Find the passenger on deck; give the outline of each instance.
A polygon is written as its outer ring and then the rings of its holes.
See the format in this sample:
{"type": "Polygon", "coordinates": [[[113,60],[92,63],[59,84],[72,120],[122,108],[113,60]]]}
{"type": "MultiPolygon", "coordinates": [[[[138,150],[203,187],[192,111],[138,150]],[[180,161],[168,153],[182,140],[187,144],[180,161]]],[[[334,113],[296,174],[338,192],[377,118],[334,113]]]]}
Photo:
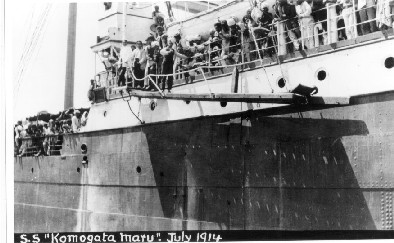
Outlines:
{"type": "Polygon", "coordinates": [[[361,31],[363,35],[365,35],[369,33],[377,31],[376,21],[374,20],[376,17],[376,4],[375,0],[358,0],[358,4],[357,7],[361,22],[363,23],[360,27],[361,27],[361,31]],[[362,22],[367,22],[365,23],[362,22]]]}
{"type": "Polygon", "coordinates": [[[297,3],[296,10],[299,20],[301,28],[301,37],[303,41],[306,48],[309,49],[314,48],[314,25],[315,23],[313,18],[311,14],[312,13],[312,9],[310,5],[304,0],[297,0],[297,3]]]}
{"type": "MultiPolygon", "coordinates": [[[[152,42],[155,42],[155,38],[151,35],[146,40],[147,46],[146,44],[145,51],[147,61],[145,67],[145,71],[144,69],[145,75],[144,85],[143,89],[145,90],[149,90],[152,88],[151,85],[150,80],[148,76],[150,74],[157,74],[156,71],[154,56],[155,48],[152,44],[152,42]]],[[[156,77],[152,77],[153,80],[156,77]]]]}
{"type": "Polygon", "coordinates": [[[34,136],[37,137],[41,137],[43,134],[43,125],[39,124],[37,125],[35,125],[34,136]]]}
{"type": "Polygon", "coordinates": [[[300,38],[299,25],[297,19],[296,20],[297,14],[294,5],[290,5],[286,0],[278,0],[276,5],[275,8],[276,11],[280,21],[284,21],[284,28],[287,33],[288,37],[291,41],[293,44],[295,50],[299,50],[299,36],[300,38]]]}
{"type": "Polygon", "coordinates": [[[48,127],[49,131],[53,134],[57,134],[56,133],[55,123],[53,119],[50,119],[48,123],[48,127]]]}
{"type": "Polygon", "coordinates": [[[390,26],[394,28],[394,1],[390,0],[377,0],[376,16],[377,22],[379,29],[383,30],[387,30],[390,26]]]}
{"type": "Polygon", "coordinates": [[[272,28],[273,19],[274,19],[271,13],[269,13],[267,4],[262,3],[260,6],[262,13],[261,17],[258,20],[258,27],[261,28],[261,38],[263,38],[261,42],[262,47],[266,49],[266,53],[270,56],[271,56],[275,53],[273,41],[273,36],[270,35],[272,28]]]}
{"type": "Polygon", "coordinates": [[[57,120],[55,122],[55,134],[60,134],[64,133],[62,125],[63,125],[63,121],[57,120]]]}
{"type": "Polygon", "coordinates": [[[41,156],[45,156],[50,155],[47,153],[51,150],[49,148],[49,144],[46,140],[41,143],[39,143],[38,147],[38,151],[35,155],[35,157],[41,156]]]}
{"type": "Polygon", "coordinates": [[[238,62],[239,54],[240,54],[241,34],[241,29],[236,23],[235,18],[229,18],[227,21],[228,25],[230,29],[230,44],[229,53],[233,53],[235,62],[238,62]]]}
{"type": "Polygon", "coordinates": [[[250,33],[251,29],[253,26],[253,20],[251,17],[251,9],[247,10],[246,15],[242,18],[242,22],[241,29],[243,33],[244,43],[244,47],[243,45],[245,57],[247,61],[250,61],[250,51],[252,47],[253,45],[254,47],[254,42],[250,33]]]}
{"type": "Polygon", "coordinates": [[[79,110],[75,110],[74,112],[74,116],[72,118],[72,132],[75,133],[79,132],[80,126],[81,128],[81,123],[80,121],[81,115],[79,110]]]}
{"type": "Polygon", "coordinates": [[[44,124],[43,127],[43,135],[47,136],[48,135],[53,135],[53,133],[49,127],[48,124],[44,124]]]}
{"type": "Polygon", "coordinates": [[[169,75],[160,78],[161,80],[162,89],[164,92],[166,83],[167,82],[168,93],[169,91],[170,93],[172,88],[173,82],[173,73],[174,57],[177,56],[181,58],[187,58],[185,55],[178,53],[176,49],[174,49],[174,44],[175,40],[171,39],[168,42],[168,46],[164,48],[160,51],[160,53],[163,57],[162,72],[161,74],[165,75],[169,75]]]}
{"type": "Polygon", "coordinates": [[[193,58],[189,63],[190,68],[193,68],[200,67],[205,65],[205,59],[204,52],[205,48],[203,44],[201,45],[196,45],[192,48],[193,52],[194,53],[193,58]]]}
{"type": "MultiPolygon", "coordinates": [[[[211,48],[210,56],[209,58],[213,66],[219,66],[218,63],[218,61],[216,61],[220,56],[221,41],[220,41],[219,37],[213,34],[211,35],[210,44],[210,50],[211,48]]],[[[214,31],[210,33],[216,33],[218,32],[214,31]]]]}
{"type": "Polygon", "coordinates": [[[164,33],[164,28],[160,26],[159,26],[155,29],[157,30],[156,34],[157,32],[156,41],[160,42],[159,43],[159,45],[160,49],[164,48],[167,44],[165,39],[167,36],[168,35],[164,33]]]}
{"type": "Polygon", "coordinates": [[[63,120],[62,123],[62,131],[64,134],[69,133],[73,132],[72,131],[72,127],[71,129],[72,123],[71,119],[67,119],[69,120],[63,120]]]}
{"type": "Polygon", "coordinates": [[[389,2],[389,6],[390,12],[389,12],[391,17],[392,27],[393,29],[394,27],[394,0],[390,0],[389,2]]]}
{"type": "Polygon", "coordinates": [[[342,6],[342,15],[344,22],[345,26],[346,34],[347,39],[352,39],[356,37],[355,30],[355,24],[356,22],[354,16],[355,18],[355,14],[353,8],[353,1],[351,0],[340,0],[336,1],[342,6]]]}
{"type": "Polygon", "coordinates": [[[242,19],[242,20],[246,26],[251,27],[255,26],[255,24],[256,24],[251,15],[252,10],[250,9],[248,9],[245,16],[242,19]]]}
{"type": "Polygon", "coordinates": [[[127,68],[128,66],[128,62],[131,56],[132,52],[131,48],[127,46],[127,42],[125,39],[122,43],[123,46],[122,47],[120,51],[120,56],[118,64],[119,64],[118,75],[118,86],[123,86],[125,85],[126,77],[125,78],[127,68]]]}
{"type": "MultiPolygon", "coordinates": [[[[214,24],[214,29],[211,33],[211,41],[210,48],[213,49],[214,49],[215,46],[219,48],[216,49],[222,49],[221,40],[222,42],[220,34],[222,29],[222,27],[221,23],[218,22],[214,24]]],[[[212,55],[217,56],[221,55],[217,51],[216,53],[212,53],[212,55]]]]}
{"type": "Polygon", "coordinates": [[[19,120],[14,128],[14,132],[15,136],[14,138],[15,144],[17,144],[21,135],[22,129],[23,131],[22,122],[20,121],[19,120]]]}
{"type": "Polygon", "coordinates": [[[19,148],[19,149],[17,157],[22,157],[26,154],[27,150],[27,144],[22,142],[19,148]]]}
{"type": "Polygon", "coordinates": [[[318,34],[319,42],[320,43],[326,44],[328,40],[327,39],[327,10],[325,7],[324,0],[308,0],[308,2],[311,6],[312,10],[311,16],[313,17],[316,24],[317,25],[321,25],[320,31],[316,34],[318,34]]]}
{"type": "Polygon", "coordinates": [[[222,40],[222,51],[221,56],[227,55],[229,53],[230,41],[231,36],[230,29],[228,25],[226,20],[222,20],[224,21],[221,21],[221,30],[219,35],[221,40],[222,40]]]}
{"type": "Polygon", "coordinates": [[[88,100],[92,102],[93,103],[94,103],[95,97],[95,95],[94,90],[96,85],[95,84],[95,80],[91,79],[90,82],[90,84],[88,92],[88,100]]]}
{"type": "Polygon", "coordinates": [[[154,11],[152,13],[152,17],[154,21],[154,23],[158,26],[163,26],[164,24],[164,20],[163,16],[165,16],[160,12],[159,7],[160,6],[155,5],[154,7],[154,11]]]}
{"type": "Polygon", "coordinates": [[[132,53],[130,59],[132,61],[129,61],[133,64],[133,68],[132,70],[136,79],[135,82],[135,86],[141,88],[143,84],[143,80],[136,80],[138,79],[142,79],[144,76],[146,64],[147,59],[145,49],[144,51],[143,46],[141,41],[137,41],[137,47],[132,53]]]}
{"type": "Polygon", "coordinates": [[[81,119],[81,126],[85,126],[87,122],[88,118],[88,116],[89,112],[87,111],[85,111],[82,115],[80,121],[81,119]]]}
{"type": "MultiPolygon", "coordinates": [[[[173,38],[174,41],[173,46],[174,44],[173,48],[177,50],[178,53],[183,54],[184,54],[183,47],[181,43],[181,35],[179,32],[175,34],[173,38]]],[[[183,64],[182,59],[177,56],[175,56],[174,64],[173,68],[173,72],[174,74],[178,72],[179,69],[182,65],[183,64]]],[[[174,76],[175,81],[178,78],[174,76]]]]}

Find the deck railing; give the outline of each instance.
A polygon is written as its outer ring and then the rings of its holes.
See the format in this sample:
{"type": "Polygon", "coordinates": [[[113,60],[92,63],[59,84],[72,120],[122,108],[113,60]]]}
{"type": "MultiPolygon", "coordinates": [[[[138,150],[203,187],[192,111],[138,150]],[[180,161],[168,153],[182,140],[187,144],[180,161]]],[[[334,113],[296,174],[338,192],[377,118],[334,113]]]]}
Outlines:
{"type": "MultiPolygon", "coordinates": [[[[356,10],[354,0],[352,0],[352,4],[350,14],[352,13],[353,23],[343,27],[338,27],[338,22],[343,16],[337,14],[336,8],[341,4],[335,3],[327,3],[325,7],[317,10],[313,13],[320,11],[327,11],[326,19],[319,21],[314,21],[308,26],[303,26],[303,21],[299,21],[298,16],[292,19],[282,20],[274,19],[273,23],[263,27],[269,30],[264,34],[258,33],[261,27],[250,27],[245,30],[249,29],[250,38],[245,38],[242,31],[240,35],[241,37],[235,45],[230,45],[225,48],[219,49],[213,49],[210,47],[216,43],[212,41],[205,43],[204,50],[194,55],[193,58],[202,57],[204,61],[200,63],[196,63],[192,66],[182,65],[172,74],[176,81],[182,80],[181,83],[188,83],[185,74],[191,74],[202,75],[205,80],[205,75],[210,73],[214,70],[219,70],[224,68],[239,67],[242,69],[248,68],[249,65],[259,66],[263,66],[264,59],[272,59],[269,56],[276,58],[275,62],[280,63],[278,56],[287,55],[289,46],[299,43],[298,46],[303,50],[307,48],[315,48],[321,45],[328,45],[339,41],[338,32],[346,30],[354,36],[347,36],[347,39],[357,38],[359,25],[362,29],[364,25],[381,19],[377,13],[376,18],[357,23],[356,13],[360,11],[365,11],[366,8],[356,10]],[[236,58],[236,63],[229,64],[226,62],[230,49],[237,49],[233,54],[236,58]],[[286,24],[292,20],[297,20],[300,26],[288,30],[286,24]],[[294,31],[298,31],[302,34],[294,40],[289,39],[289,34],[294,31]],[[309,27],[310,31],[302,31],[309,27]],[[326,29],[322,28],[326,23],[326,29]],[[305,43],[309,41],[308,45],[305,43]],[[313,33],[311,37],[310,33],[313,33]]],[[[142,78],[136,78],[131,69],[127,69],[126,86],[135,87],[135,81],[141,81],[148,80],[161,92],[157,84],[158,78],[164,78],[171,75],[153,74],[149,74],[142,78]]],[[[108,95],[116,93],[113,88],[117,87],[118,74],[116,71],[115,75],[105,79],[108,95]]],[[[394,14],[388,14],[385,18],[390,18],[394,14]]],[[[220,45],[223,40],[218,40],[220,45]]],[[[382,0],[387,2],[389,0],[382,0]]],[[[374,8],[374,6],[367,8],[374,8]]]]}
{"type": "Polygon", "coordinates": [[[58,134],[56,135],[34,136],[20,139],[19,144],[15,146],[16,152],[15,150],[15,155],[19,157],[42,156],[40,155],[49,156],[56,156],[61,155],[61,152],[63,140],[63,134],[58,134]]]}

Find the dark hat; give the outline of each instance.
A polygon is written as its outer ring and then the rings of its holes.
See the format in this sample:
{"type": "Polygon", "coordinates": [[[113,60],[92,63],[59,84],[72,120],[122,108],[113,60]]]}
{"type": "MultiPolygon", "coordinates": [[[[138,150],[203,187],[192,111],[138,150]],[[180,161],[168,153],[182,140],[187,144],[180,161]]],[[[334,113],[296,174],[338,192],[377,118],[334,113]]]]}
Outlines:
{"type": "Polygon", "coordinates": [[[154,41],[155,40],[154,36],[150,35],[145,41],[154,41]]]}
{"type": "Polygon", "coordinates": [[[162,30],[160,31],[164,31],[164,28],[161,26],[157,26],[156,29],[157,31],[162,30]]]}
{"type": "Polygon", "coordinates": [[[174,38],[181,38],[181,36],[179,32],[178,32],[174,34],[174,38]]]}
{"type": "Polygon", "coordinates": [[[222,24],[218,22],[214,24],[214,27],[221,27],[222,24]]]}

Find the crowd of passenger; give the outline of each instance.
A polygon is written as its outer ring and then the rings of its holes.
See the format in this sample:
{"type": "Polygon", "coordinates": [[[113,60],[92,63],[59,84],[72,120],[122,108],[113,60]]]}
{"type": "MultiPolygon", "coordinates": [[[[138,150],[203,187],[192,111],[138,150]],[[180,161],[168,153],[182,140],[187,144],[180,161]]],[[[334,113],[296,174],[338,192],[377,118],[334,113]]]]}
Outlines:
{"type": "Polygon", "coordinates": [[[14,126],[14,133],[15,155],[19,157],[33,155],[37,156],[44,155],[50,155],[55,153],[59,153],[59,145],[61,148],[63,137],[60,135],[72,133],[78,133],[82,127],[86,125],[88,117],[89,109],[69,109],[56,114],[40,113],[36,116],[27,118],[23,121],[19,121],[14,126]],[[22,142],[26,138],[32,138],[27,142],[22,142]]]}
{"type": "Polygon", "coordinates": [[[286,52],[291,52],[302,49],[310,49],[322,44],[328,44],[328,31],[327,17],[333,10],[337,15],[336,19],[331,15],[330,20],[336,22],[336,41],[350,39],[376,31],[391,28],[393,22],[394,0],[277,0],[273,6],[269,6],[264,2],[255,2],[253,7],[246,12],[245,16],[241,19],[233,17],[213,23],[209,38],[204,40],[200,35],[183,37],[180,32],[176,33],[169,37],[165,28],[163,15],[157,5],[152,15],[156,25],[156,31],[146,39],[146,46],[144,47],[142,41],[137,41],[135,46],[127,46],[127,39],[123,43],[119,53],[114,53],[109,58],[107,53],[106,65],[117,78],[118,86],[130,85],[134,88],[139,88],[145,90],[153,90],[157,88],[171,92],[175,73],[182,72],[182,77],[188,82],[191,76],[198,74],[202,71],[213,71],[212,67],[223,67],[234,64],[248,62],[277,54],[278,48],[277,22],[282,21],[286,52]],[[211,69],[204,69],[207,65],[211,69]],[[196,70],[197,66],[202,68],[196,70]],[[154,76],[159,74],[163,76],[154,76]]]}

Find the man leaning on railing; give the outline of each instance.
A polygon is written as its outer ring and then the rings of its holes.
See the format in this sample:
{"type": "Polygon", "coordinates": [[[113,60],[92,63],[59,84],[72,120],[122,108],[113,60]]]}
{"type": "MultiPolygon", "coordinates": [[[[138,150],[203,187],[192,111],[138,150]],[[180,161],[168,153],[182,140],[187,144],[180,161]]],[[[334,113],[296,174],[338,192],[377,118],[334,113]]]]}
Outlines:
{"type": "Polygon", "coordinates": [[[276,14],[278,18],[277,20],[283,21],[287,35],[293,44],[295,50],[299,50],[299,42],[298,38],[300,37],[299,26],[299,24],[297,18],[297,14],[295,8],[295,6],[293,5],[288,4],[287,0],[278,0],[276,6],[275,4],[275,8],[276,14]]]}

